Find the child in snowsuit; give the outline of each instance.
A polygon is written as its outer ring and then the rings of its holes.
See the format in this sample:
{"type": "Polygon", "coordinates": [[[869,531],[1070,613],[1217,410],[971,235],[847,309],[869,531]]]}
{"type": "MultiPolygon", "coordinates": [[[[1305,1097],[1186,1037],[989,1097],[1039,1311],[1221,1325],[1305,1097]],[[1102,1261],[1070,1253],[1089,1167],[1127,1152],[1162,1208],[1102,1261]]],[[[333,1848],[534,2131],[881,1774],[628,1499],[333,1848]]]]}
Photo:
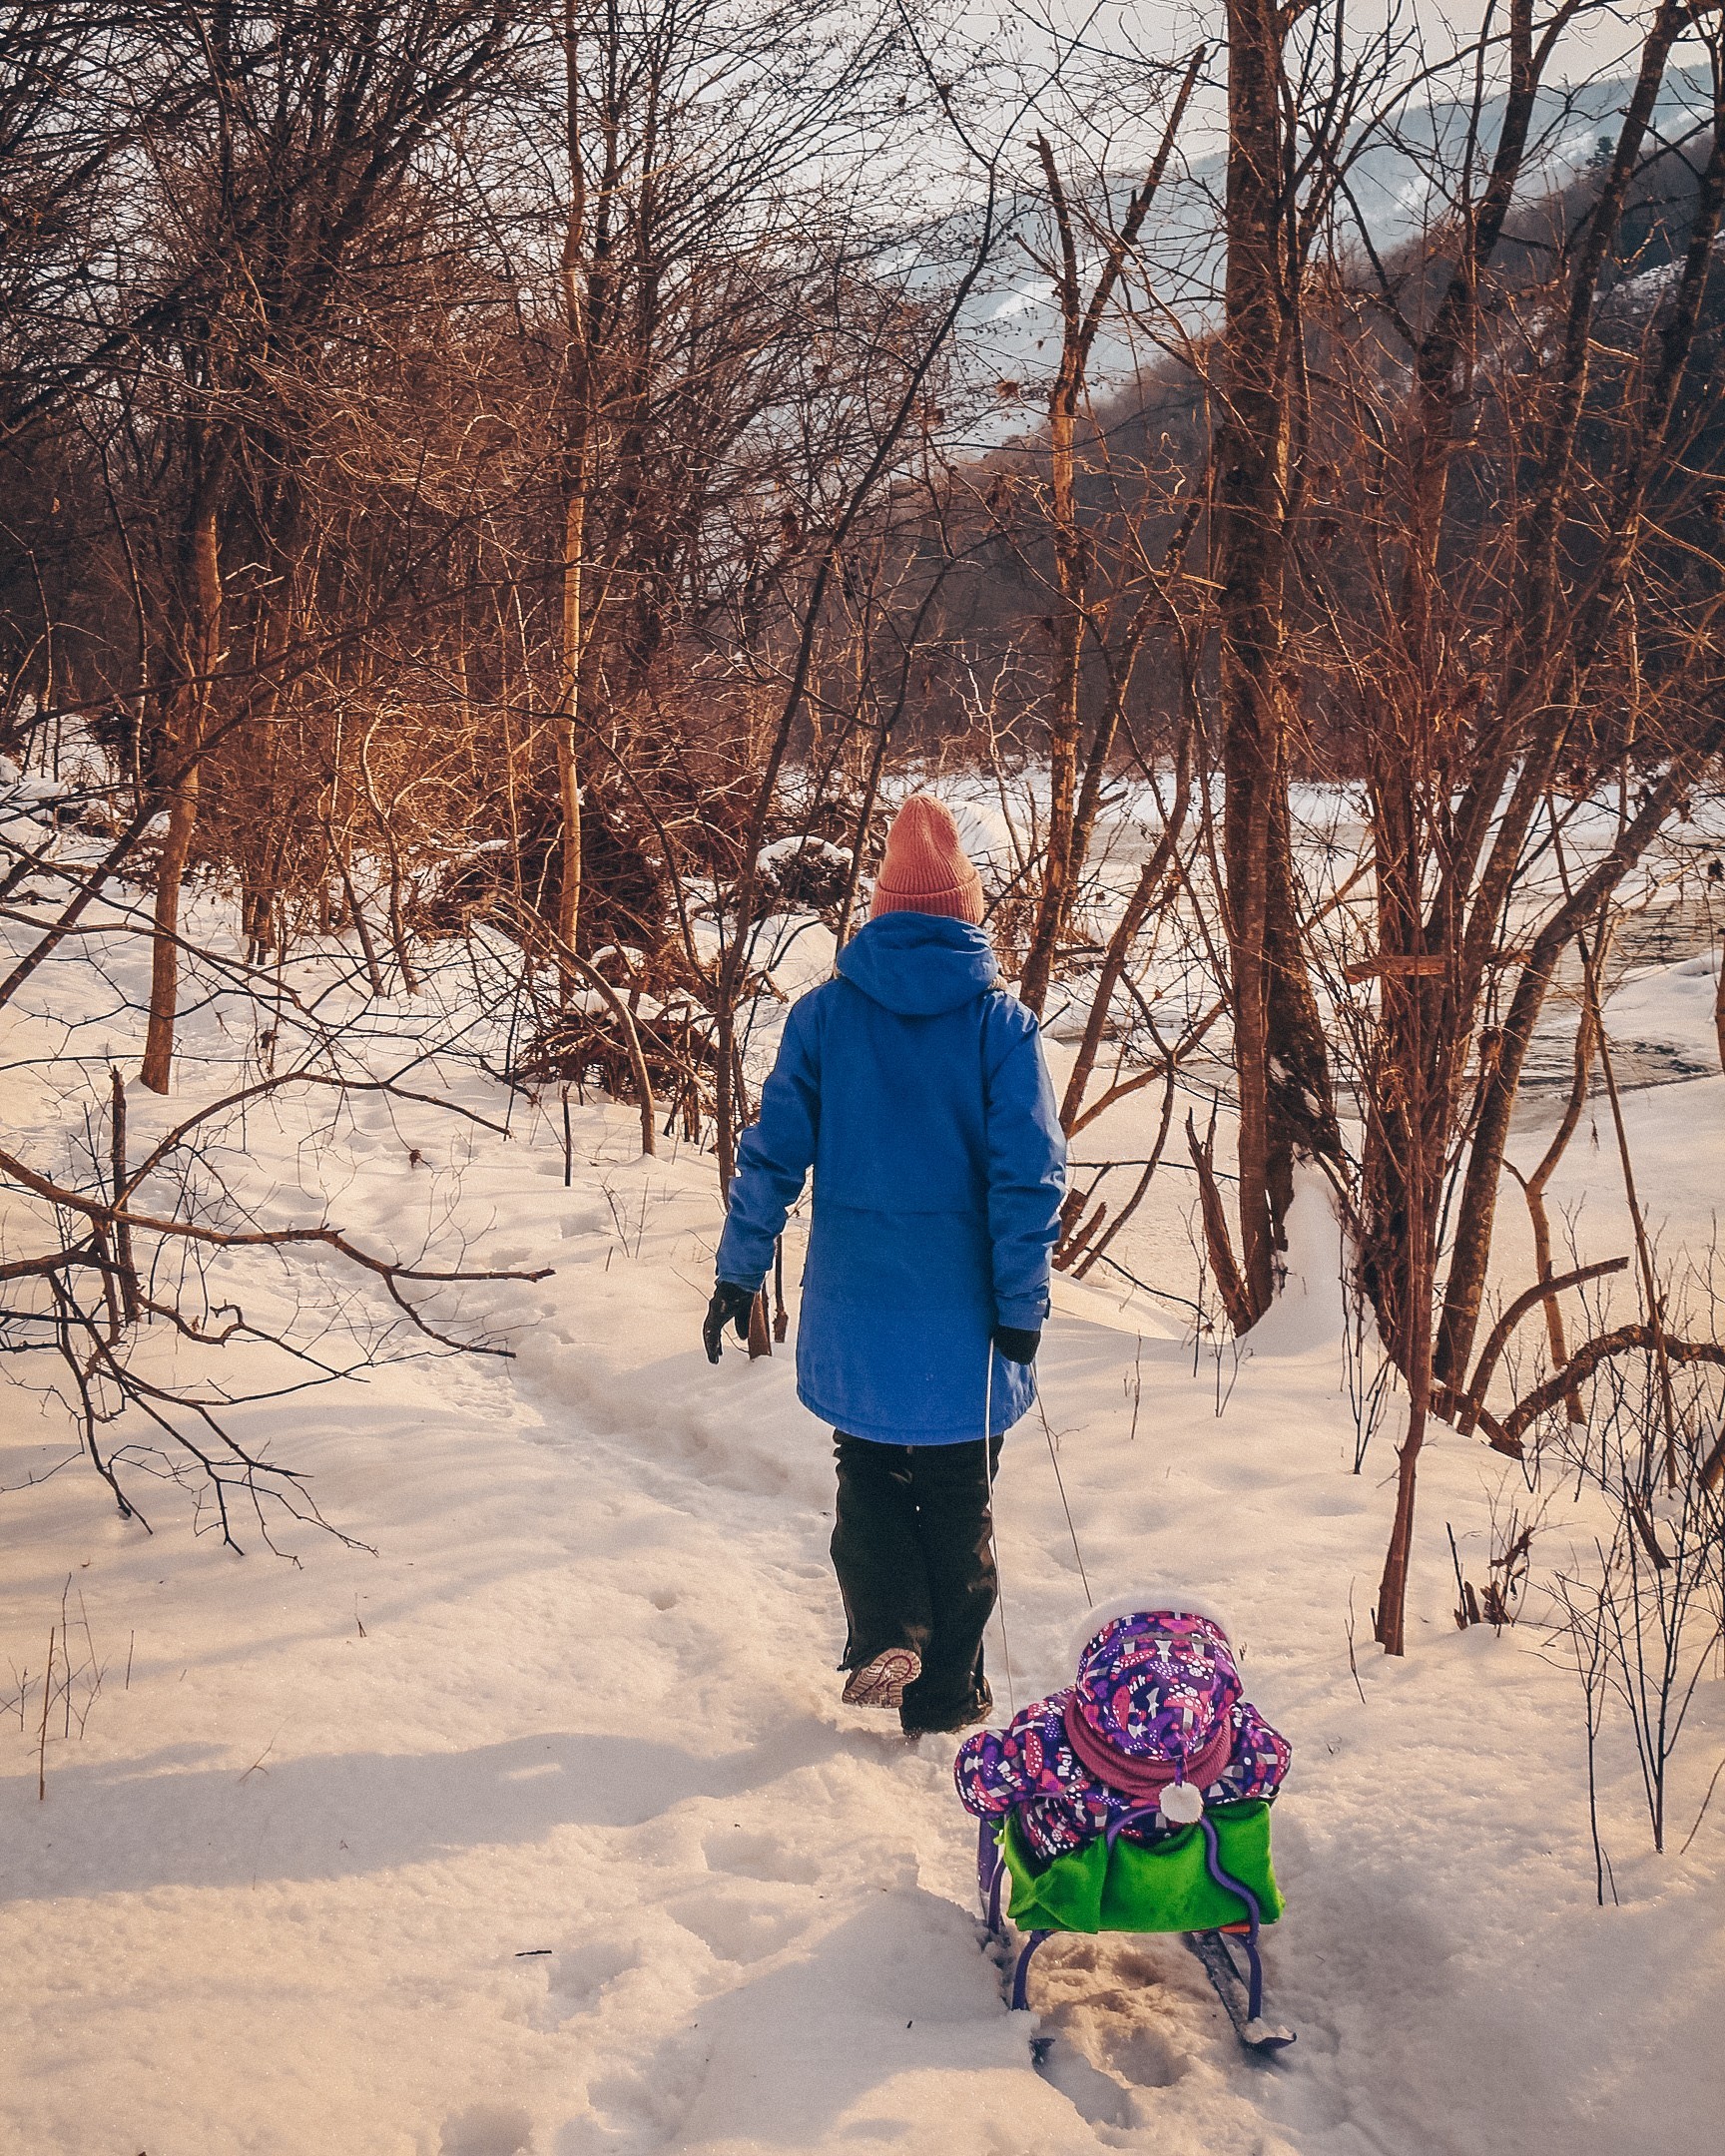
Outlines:
{"type": "Polygon", "coordinates": [[[1273,1799],[1292,1762],[1290,1745],[1244,1701],[1229,1641],[1222,1624],[1187,1597],[1139,1594],[1089,1613],[1075,1684],[1021,1711],[1005,1731],[982,1730],[960,1747],[953,1770],[958,1793],[967,1810],[982,1818],[1017,1809],[1024,1840],[1043,1861],[1085,1846],[1130,1812],[1154,1804],[1155,1813],[1121,1830],[1128,1839],[1149,1843],[1200,1816],[1201,1800],[1273,1799]]]}
{"type": "Polygon", "coordinates": [[[981,1640],[996,1594],[989,1499],[1002,1435],[1028,1408],[1064,1183],[1065,1146],[1033,1016],[1003,988],[982,920],[982,888],[948,811],[931,798],[911,796],[892,823],[867,925],[839,953],[836,975],[793,1005],[755,1124],[741,1142],[704,1338],[715,1362],[728,1321],[745,1337],[750,1307],[811,1168],[815,1181],[797,1352],[799,1398],[836,1429],[838,1496],[832,1551],[848,1621],[846,1701],[897,1711],[907,1733],[964,1728],[990,1711],[981,1640]]]}

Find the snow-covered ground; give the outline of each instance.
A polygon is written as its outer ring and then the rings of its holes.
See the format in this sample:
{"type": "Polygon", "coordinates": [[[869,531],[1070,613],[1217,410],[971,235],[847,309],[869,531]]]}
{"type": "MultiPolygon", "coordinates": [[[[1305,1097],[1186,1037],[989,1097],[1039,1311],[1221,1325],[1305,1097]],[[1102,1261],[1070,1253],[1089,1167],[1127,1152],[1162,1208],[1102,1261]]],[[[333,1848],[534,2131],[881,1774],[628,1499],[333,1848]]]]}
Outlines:
{"type": "MultiPolygon", "coordinates": [[[[318,1205],[358,1240],[405,1249],[446,1221],[479,1266],[556,1269],[549,1280],[465,1290],[439,1308],[514,1345],[514,1360],[429,1354],[235,1412],[234,1426],[309,1471],[324,1516],[370,1550],[293,1527],[281,1557],[224,1552],[173,1486],[152,1486],[154,1537],[124,1521],[83,1464],[23,1487],[66,1453],[64,1419],[15,1385],[2,1394],[0,1642],[24,1706],[0,1731],[5,2026],[0,2144],[25,2156],[645,2156],[652,2151],[1157,2152],[1157,2156],[1616,2156],[1712,2146],[1721,2104],[1723,1803],[1679,1853],[1725,1739],[1725,1688],[1710,1671],[1674,1769],[1672,1853],[1654,1858],[1624,1733],[1607,1730],[1599,1797],[1618,1905],[1595,1906],[1580,1692],[1536,1622],[1457,1633],[1445,1523],[1480,1578],[1493,1513],[1525,1495],[1516,1465],[1440,1427],[1424,1461],[1407,1661],[1376,1653],[1369,1618],[1390,1517],[1394,1429],[1381,1429],[1357,1475],[1332,1221],[1315,1192],[1302,1196],[1289,1296],[1242,1357],[1192,1347],[1177,1309],[1062,1286],[1041,1364],[1045,1407],[1008,1438],[997,1503],[1005,1605],[989,1651],[1001,1711],[1065,1679],[1064,1639],[1089,1599],[1145,1579],[1183,1584],[1231,1610],[1251,1693],[1296,1748],[1275,1831],[1289,1911],[1267,1944],[1274,2007],[1301,2039],[1276,2065],[1247,2060],[1177,1940],[1052,1941],[1031,1978],[1032,2016],[1009,2014],[973,1909],[972,1825],[950,1790],[951,1739],[904,1745],[888,1722],[840,1707],[828,1435],[795,1402],[791,1352],[709,1368],[698,1342],[720,1213],[711,1160],[684,1149],[644,1162],[632,1109],[577,1108],[570,1189],[557,1110],[514,1107],[509,1138],[371,1096],[334,1127],[301,1101],[250,1119],[235,1172],[272,1219],[318,1205]],[[42,1736],[26,1710],[63,1600],[105,1670],[83,1728],[42,1736]]],[[[1670,1241],[1705,1247],[1725,1153],[1725,1078],[1707,1076],[1629,1096],[1644,1202],[1670,1241]]],[[[1621,1247],[1613,1149],[1581,1134],[1559,1190],[1587,1256],[1621,1247]]],[[[69,1129],[62,1068],[13,1067],[2,1086],[9,1140],[50,1153],[69,1129]]],[[[1688,1041],[1712,992],[1692,958],[1632,982],[1635,1024],[1688,1041]]],[[[1190,1178],[1156,1180],[1133,1265],[1185,1250],[1190,1178]]],[[[192,1028],[191,1094],[231,1082],[243,1047],[211,1005],[192,1028]]],[[[98,1010],[83,954],[44,972],[42,1012],[98,1010]]],[[[1565,1499],[1534,1545],[1540,1575],[1593,1523],[1565,1499]]],[[[417,1077],[502,1120],[501,1089],[430,1066],[417,1077]]],[[[15,1057],[66,1046],[45,1018],[13,1029],[15,1057]]],[[[257,1269],[255,1311],[295,1294],[289,1273],[257,1269]]],[[[129,1050],[122,1016],[79,1051],[129,1050]]],[[[1505,1279],[1527,1277],[1506,1206],[1505,1279]]],[[[1126,1122],[1085,1141],[1127,1152],[1126,1122]]]]}

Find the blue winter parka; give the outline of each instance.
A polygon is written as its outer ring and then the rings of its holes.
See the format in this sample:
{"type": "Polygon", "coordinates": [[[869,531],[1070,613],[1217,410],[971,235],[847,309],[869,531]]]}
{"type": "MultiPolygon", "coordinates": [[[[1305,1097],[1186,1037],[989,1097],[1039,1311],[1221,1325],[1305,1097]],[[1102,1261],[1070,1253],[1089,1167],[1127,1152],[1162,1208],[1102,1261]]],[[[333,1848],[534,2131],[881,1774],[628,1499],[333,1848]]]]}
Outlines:
{"type": "Polygon", "coordinates": [[[1065,1184],[1065,1146],[1034,1016],[997,984],[998,968],[985,933],[964,922],[898,910],[873,919],[841,952],[837,974],[793,1005],[756,1122],[742,1139],[717,1266],[718,1278],[753,1290],[762,1284],[778,1234],[813,1168],[814,1192],[797,1352],[799,1398],[816,1414],[849,1434],[896,1444],[944,1444],[1004,1432],[1035,1398],[1032,1367],[1006,1361],[990,1346],[993,1326],[1038,1329],[1047,1314],[1050,1261],[1065,1184]]]}

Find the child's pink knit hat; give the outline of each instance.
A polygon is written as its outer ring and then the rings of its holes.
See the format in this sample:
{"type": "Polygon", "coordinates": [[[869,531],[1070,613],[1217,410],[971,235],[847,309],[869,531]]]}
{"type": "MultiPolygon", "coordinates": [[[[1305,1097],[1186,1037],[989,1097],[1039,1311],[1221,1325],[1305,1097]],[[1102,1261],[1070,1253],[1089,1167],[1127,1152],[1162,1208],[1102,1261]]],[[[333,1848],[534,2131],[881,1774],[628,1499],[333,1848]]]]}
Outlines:
{"type": "Polygon", "coordinates": [[[919,793],[905,800],[890,828],[872,899],[871,914],[876,917],[890,911],[910,911],[980,924],[983,916],[983,895],[979,875],[964,850],[952,815],[940,802],[919,793]]]}

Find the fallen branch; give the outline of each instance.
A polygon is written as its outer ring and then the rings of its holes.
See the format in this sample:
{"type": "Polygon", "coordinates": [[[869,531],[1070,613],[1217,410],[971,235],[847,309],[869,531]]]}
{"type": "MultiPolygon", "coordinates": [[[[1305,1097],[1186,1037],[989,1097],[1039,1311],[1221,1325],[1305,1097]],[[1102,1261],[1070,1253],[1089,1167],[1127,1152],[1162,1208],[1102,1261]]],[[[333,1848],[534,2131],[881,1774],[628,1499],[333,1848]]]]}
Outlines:
{"type": "MultiPolygon", "coordinates": [[[[94,1199],[50,1180],[0,1148],[0,1172],[45,1201],[84,1215],[100,1228],[124,1228],[223,1249],[324,1246],[382,1281],[391,1298],[420,1333],[451,1349],[509,1356],[511,1349],[455,1341],[435,1331],[400,1293],[399,1283],[461,1284],[506,1281],[532,1283],[550,1277],[554,1269],[543,1268],[530,1272],[427,1269],[382,1259],[360,1248],[336,1229],[326,1227],[274,1230],[227,1230],[179,1219],[159,1217],[94,1199]]],[[[82,1252],[67,1252],[68,1263],[98,1263],[82,1252]]]]}
{"type": "Polygon", "coordinates": [[[1229,1238],[1226,1216],[1213,1167],[1214,1117],[1207,1137],[1199,1140],[1193,1115],[1189,1109],[1187,1119],[1188,1145],[1199,1181],[1201,1213],[1209,1259],[1226,1313],[1236,1337],[1247,1333],[1255,1317],[1229,1238]]]}
{"type": "Polygon", "coordinates": [[[1469,1434],[1478,1423],[1481,1403],[1499,1358],[1514,1329],[1529,1312],[1561,1291],[1625,1270],[1629,1262],[1626,1256],[1577,1268],[1560,1276],[1538,1282],[1513,1301],[1497,1323],[1481,1350],[1471,1381],[1456,1403],[1455,1426],[1463,1434],[1469,1434]]]}
{"type": "MultiPolygon", "coordinates": [[[[1582,1345],[1564,1367],[1515,1404],[1502,1421],[1492,1441],[1496,1449],[1511,1449],[1519,1457],[1521,1434],[1565,1396],[1570,1386],[1586,1379],[1602,1362],[1629,1351],[1661,1349],[1670,1364],[1704,1363],[1725,1367],[1725,1345],[1712,1342],[1684,1342],[1642,1321],[1621,1326],[1582,1345]]],[[[1721,1461],[1721,1446],[1715,1445],[1702,1473],[1717,1480],[1721,1461]]],[[[1487,1421],[1481,1412],[1481,1427],[1487,1421]]]]}

